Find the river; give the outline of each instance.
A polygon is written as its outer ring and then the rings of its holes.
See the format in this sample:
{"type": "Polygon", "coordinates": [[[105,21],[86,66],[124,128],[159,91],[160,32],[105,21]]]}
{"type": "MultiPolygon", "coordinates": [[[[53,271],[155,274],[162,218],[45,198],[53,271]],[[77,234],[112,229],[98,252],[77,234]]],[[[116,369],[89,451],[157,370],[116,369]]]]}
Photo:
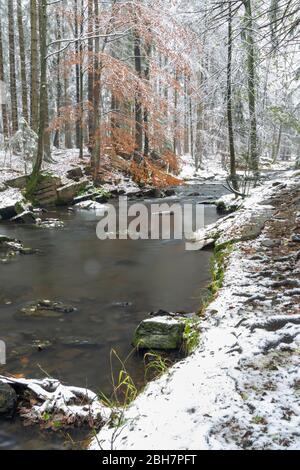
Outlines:
{"type": "MultiPolygon", "coordinates": [[[[69,384],[86,387],[107,394],[112,392],[110,354],[112,349],[116,350],[121,359],[125,359],[132,349],[131,342],[134,329],[148,313],[159,309],[190,312],[198,310],[210,279],[210,265],[211,251],[207,250],[200,252],[186,251],[184,240],[114,240],[100,241],[96,236],[96,225],[98,220],[94,211],[59,209],[46,217],[56,217],[64,221],[65,227],[61,229],[38,229],[34,227],[1,223],[0,228],[1,234],[20,239],[25,245],[41,250],[39,254],[18,257],[8,264],[0,265],[0,338],[7,343],[7,365],[0,368],[0,373],[22,374],[27,377],[42,377],[47,374],[69,384]],[[18,318],[15,313],[31,302],[40,299],[58,300],[73,306],[78,310],[59,318],[18,318]]],[[[43,449],[64,448],[64,436],[32,428],[25,428],[18,418],[11,422],[0,421],[0,449],[43,449]]],[[[146,201],[146,204],[166,202],[196,203],[202,200],[215,199],[226,192],[220,184],[205,183],[176,188],[176,196],[162,201],[146,201]]],[[[144,384],[144,369],[142,357],[134,353],[125,365],[139,388],[144,384]]],[[[214,205],[205,205],[205,225],[214,222],[218,217],[214,205]]],[[[115,360],[112,367],[116,373],[120,365],[115,360]]],[[[83,438],[82,433],[78,432],[72,438],[83,438]]]]}

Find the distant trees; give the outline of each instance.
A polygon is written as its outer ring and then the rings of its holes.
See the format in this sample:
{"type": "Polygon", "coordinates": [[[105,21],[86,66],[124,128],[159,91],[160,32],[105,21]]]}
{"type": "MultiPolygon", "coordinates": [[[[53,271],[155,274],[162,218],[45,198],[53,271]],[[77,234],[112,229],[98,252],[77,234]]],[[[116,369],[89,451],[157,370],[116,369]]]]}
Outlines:
{"type": "Polygon", "coordinates": [[[155,177],[165,179],[177,172],[181,154],[191,154],[198,169],[206,165],[213,168],[216,160],[221,161],[235,183],[237,170],[245,169],[252,174],[258,174],[260,161],[267,156],[271,159],[297,152],[296,128],[278,118],[288,114],[297,118],[297,73],[295,60],[297,44],[297,0],[206,0],[200,3],[195,0],[107,0],[60,0],[56,1],[28,0],[28,11],[22,0],[7,0],[0,26],[0,79],[8,84],[8,104],[1,104],[1,118],[3,133],[7,141],[17,130],[22,116],[40,137],[34,169],[39,172],[44,159],[51,161],[51,146],[79,149],[79,157],[86,158],[85,148],[89,151],[91,170],[95,180],[100,183],[105,167],[123,165],[139,179],[146,181],[155,177]],[[47,8],[48,16],[40,22],[41,11],[47,8]],[[4,57],[8,47],[8,62],[4,57]],[[118,156],[126,160],[120,163],[118,156]]]}

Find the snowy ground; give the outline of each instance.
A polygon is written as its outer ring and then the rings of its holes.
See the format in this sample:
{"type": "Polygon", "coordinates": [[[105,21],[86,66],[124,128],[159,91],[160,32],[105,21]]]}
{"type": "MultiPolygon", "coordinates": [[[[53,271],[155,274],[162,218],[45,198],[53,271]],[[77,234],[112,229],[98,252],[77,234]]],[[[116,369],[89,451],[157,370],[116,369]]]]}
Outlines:
{"type": "Polygon", "coordinates": [[[222,221],[223,229],[218,228],[219,244],[240,237],[245,241],[234,243],[234,250],[229,257],[224,282],[216,298],[206,311],[202,325],[201,342],[194,354],[176,365],[163,377],[151,383],[126,411],[122,417],[122,425],[118,428],[104,427],[91,445],[91,449],[151,449],[160,450],[179,449],[300,449],[300,384],[299,365],[300,335],[300,177],[290,173],[283,175],[282,182],[272,182],[263,190],[259,189],[248,199],[244,209],[222,221]],[[248,237],[242,225],[248,224],[248,237]],[[260,221],[254,232],[255,220],[260,221]]]}
{"type": "MultiPolygon", "coordinates": [[[[52,163],[43,162],[43,170],[51,172],[60,177],[65,178],[67,171],[75,167],[81,166],[89,161],[85,157],[83,161],[79,159],[79,153],[77,149],[70,150],[58,150],[52,153],[52,163]]],[[[30,174],[31,168],[31,163],[25,164],[23,157],[19,154],[11,154],[0,151],[0,186],[8,180],[26,174],[30,174]]]]}
{"type": "MultiPolygon", "coordinates": [[[[187,181],[191,181],[195,179],[202,179],[207,180],[211,179],[218,180],[225,180],[228,176],[228,171],[223,167],[221,155],[210,156],[209,158],[203,159],[202,163],[200,168],[196,171],[195,166],[195,162],[191,155],[186,155],[180,156],[181,164],[181,170],[179,176],[182,180],[187,181]]],[[[294,165],[295,162],[289,162],[279,161],[274,164],[261,165],[261,171],[281,171],[286,170],[294,165]]],[[[236,173],[243,175],[245,173],[242,171],[236,173]]]]}
{"type": "Polygon", "coordinates": [[[196,171],[195,166],[194,160],[191,155],[183,155],[181,158],[181,170],[179,176],[182,180],[189,181],[195,179],[213,179],[224,180],[227,176],[227,172],[221,168],[221,162],[219,157],[210,159],[207,163],[203,161],[203,165],[206,169],[204,170],[200,169],[196,171]]]}

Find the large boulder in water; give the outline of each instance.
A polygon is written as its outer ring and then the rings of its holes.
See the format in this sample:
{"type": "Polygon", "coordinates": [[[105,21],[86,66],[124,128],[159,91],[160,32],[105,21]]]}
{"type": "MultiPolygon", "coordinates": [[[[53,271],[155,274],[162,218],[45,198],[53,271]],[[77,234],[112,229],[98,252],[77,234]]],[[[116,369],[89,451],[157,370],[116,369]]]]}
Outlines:
{"type": "Polygon", "coordinates": [[[68,184],[57,189],[57,204],[60,205],[66,205],[72,203],[74,199],[88,184],[88,180],[83,180],[81,181],[68,184]]]}
{"type": "Polygon", "coordinates": [[[17,403],[17,397],[16,393],[13,388],[9,385],[4,383],[0,383],[0,417],[11,418],[12,418],[15,412],[17,403]]]}
{"type": "Polygon", "coordinates": [[[186,320],[183,318],[175,318],[168,316],[157,316],[143,320],[137,328],[134,335],[133,345],[141,349],[150,349],[169,350],[180,349],[183,344],[183,336],[186,320]]]}
{"type": "Polygon", "coordinates": [[[36,218],[33,212],[27,210],[23,212],[12,218],[11,221],[20,224],[28,224],[32,225],[36,224],[36,218]]]}

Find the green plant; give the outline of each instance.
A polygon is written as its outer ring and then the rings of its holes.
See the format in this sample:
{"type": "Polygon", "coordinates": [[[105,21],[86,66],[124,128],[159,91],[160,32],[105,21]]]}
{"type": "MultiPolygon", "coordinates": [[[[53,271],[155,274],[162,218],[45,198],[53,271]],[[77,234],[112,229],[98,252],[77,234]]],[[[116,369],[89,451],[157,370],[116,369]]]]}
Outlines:
{"type": "Polygon", "coordinates": [[[256,416],[253,417],[252,422],[255,424],[261,425],[265,425],[266,423],[266,419],[264,417],[256,415],[256,416]]]}
{"type": "Polygon", "coordinates": [[[214,255],[211,262],[212,282],[209,287],[210,291],[213,297],[223,285],[225,273],[226,261],[229,255],[233,250],[233,245],[232,241],[221,245],[215,248],[214,255]]]}
{"type": "Polygon", "coordinates": [[[185,321],[185,326],[183,334],[183,348],[186,355],[187,355],[191,354],[198,345],[199,343],[200,334],[199,329],[199,321],[194,319],[189,319],[185,321]]]}
{"type": "Polygon", "coordinates": [[[105,189],[100,187],[98,188],[97,188],[93,186],[87,189],[85,188],[82,189],[78,192],[78,196],[88,196],[90,195],[92,200],[96,198],[97,197],[102,197],[108,199],[112,198],[111,197],[111,193],[105,189]]]}
{"type": "Polygon", "coordinates": [[[42,420],[46,422],[50,421],[51,420],[51,416],[50,413],[49,413],[45,411],[42,416],[42,420]]]}
{"type": "Polygon", "coordinates": [[[126,369],[125,364],[128,359],[128,356],[123,362],[117,353],[113,348],[110,354],[111,374],[111,378],[112,382],[113,390],[112,396],[110,397],[101,392],[100,397],[101,401],[107,406],[111,408],[126,408],[137,396],[138,390],[132,378],[126,369]],[[118,373],[117,380],[115,377],[112,362],[115,357],[121,366],[121,368],[118,373]]]}
{"type": "Polygon", "coordinates": [[[164,374],[172,365],[172,361],[169,359],[164,357],[158,353],[152,351],[150,352],[149,352],[144,355],[145,373],[145,378],[147,379],[150,374],[151,379],[157,378],[164,374]]]}

